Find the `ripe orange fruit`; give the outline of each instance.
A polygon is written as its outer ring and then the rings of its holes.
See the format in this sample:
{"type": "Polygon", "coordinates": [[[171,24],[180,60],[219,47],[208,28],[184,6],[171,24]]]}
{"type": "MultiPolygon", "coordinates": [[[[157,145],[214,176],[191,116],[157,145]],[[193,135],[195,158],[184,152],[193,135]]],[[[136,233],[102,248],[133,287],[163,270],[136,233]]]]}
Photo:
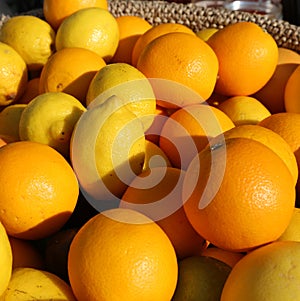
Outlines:
{"type": "Polygon", "coordinates": [[[286,83],[285,89],[284,92],[284,101],[285,111],[287,112],[296,113],[300,113],[300,107],[298,99],[299,99],[300,95],[299,80],[300,82],[300,68],[298,64],[297,66],[292,73],[288,79],[286,83]]]}
{"type": "Polygon", "coordinates": [[[19,104],[27,104],[34,98],[39,95],[39,85],[40,79],[39,77],[35,77],[35,78],[30,79],[27,84],[25,91],[17,102],[19,104]]]}
{"type": "Polygon", "coordinates": [[[107,0],[66,0],[62,1],[50,0],[43,0],[43,13],[46,20],[56,31],[64,19],[73,13],[81,9],[89,7],[99,7],[104,9],[108,8],[107,0]]]}
{"type": "Polygon", "coordinates": [[[263,119],[271,115],[268,109],[258,100],[253,97],[247,96],[233,96],[220,103],[217,107],[227,115],[232,120],[235,125],[250,124],[256,124],[263,119]]]}
{"type": "Polygon", "coordinates": [[[252,22],[238,22],[233,24],[230,24],[219,30],[208,39],[207,43],[213,49],[217,56],[219,61],[219,69],[218,78],[215,89],[217,93],[231,96],[242,95],[249,95],[255,93],[265,85],[274,73],[278,60],[278,47],[274,39],[270,34],[266,32],[257,24],[252,22]]]}
{"type": "Polygon", "coordinates": [[[70,244],[68,267],[70,283],[75,295],[78,300],[104,300],[117,301],[125,299],[129,301],[137,300],[152,301],[158,301],[171,300],[177,283],[178,267],[174,249],[168,237],[157,224],[143,214],[133,210],[120,208],[103,211],[90,219],[77,233],[70,244]]]}
{"type": "Polygon", "coordinates": [[[257,125],[240,125],[242,126],[237,126],[223,133],[225,139],[230,138],[234,138],[241,137],[253,139],[257,141],[262,143],[273,150],[286,164],[290,171],[292,175],[294,180],[294,184],[296,184],[298,179],[298,168],[296,158],[290,146],[281,136],[270,129],[257,125]]]}
{"type": "Polygon", "coordinates": [[[285,111],[284,96],[285,89],[287,81],[295,69],[300,63],[300,55],[296,52],[292,50],[286,48],[278,47],[278,54],[279,54],[277,66],[274,73],[269,81],[258,91],[253,95],[256,98],[273,114],[285,111]]]}
{"type": "Polygon", "coordinates": [[[206,146],[211,138],[216,136],[234,127],[233,123],[227,115],[217,108],[204,104],[196,104],[181,108],[170,115],[164,124],[161,131],[159,143],[160,147],[166,154],[174,167],[186,169],[194,156],[206,146]]]}
{"type": "Polygon", "coordinates": [[[206,243],[204,239],[193,229],[186,216],[183,208],[181,195],[182,189],[182,183],[184,176],[184,171],[177,168],[167,167],[156,167],[141,173],[133,180],[123,195],[120,203],[120,207],[136,210],[146,215],[156,222],[164,231],[168,236],[174,247],[178,258],[183,258],[194,255],[199,255],[206,243]]]}
{"type": "Polygon", "coordinates": [[[225,283],[220,300],[225,301],[241,300],[245,301],[262,300],[282,301],[283,300],[298,300],[300,296],[299,284],[298,280],[300,276],[300,267],[298,259],[300,255],[300,243],[291,241],[279,242],[276,241],[253,251],[246,255],[234,266],[225,283]]]}
{"type": "Polygon", "coordinates": [[[160,36],[147,45],[141,54],[137,63],[137,68],[149,78],[155,78],[168,80],[176,82],[196,91],[205,101],[212,94],[217,79],[218,67],[218,60],[213,50],[202,40],[196,36],[187,33],[179,32],[174,32],[160,36]]]}
{"type": "Polygon", "coordinates": [[[196,35],[195,34],[188,26],[178,23],[162,23],[152,27],[152,28],[146,31],[143,35],[139,37],[134,46],[132,52],[132,59],[131,61],[133,66],[136,66],[140,55],[146,45],[156,38],[170,32],[183,32],[188,33],[192,35],[196,35]]]}
{"type": "Polygon", "coordinates": [[[274,114],[262,120],[259,124],[261,126],[269,129],[280,135],[290,146],[296,157],[299,167],[300,165],[300,138],[299,134],[300,128],[300,114],[296,113],[281,112],[281,113],[274,114]]]}
{"type": "Polygon", "coordinates": [[[13,268],[20,267],[27,267],[39,269],[45,269],[45,264],[44,259],[42,256],[42,254],[38,249],[31,241],[27,240],[20,239],[13,237],[9,237],[9,239],[12,251],[13,259],[13,268]]]}
{"type": "MultiPolygon", "coordinates": [[[[269,129],[280,135],[289,145],[296,158],[299,171],[300,165],[300,139],[299,135],[300,123],[300,114],[296,113],[282,112],[280,113],[272,114],[272,115],[262,120],[259,124],[261,126],[269,129]]],[[[300,182],[298,177],[298,181],[296,186],[298,194],[300,191],[300,182]]]]}
{"type": "Polygon", "coordinates": [[[121,62],[131,64],[132,60],[132,52],[135,44],[139,37],[152,27],[152,26],[148,21],[141,17],[128,15],[122,15],[124,16],[115,17],[119,27],[119,42],[118,47],[111,61],[112,62],[121,62]]]}
{"type": "Polygon", "coordinates": [[[207,147],[196,156],[189,166],[183,184],[184,207],[188,219],[199,234],[214,245],[225,250],[238,251],[246,251],[276,240],[286,229],[291,219],[295,203],[295,187],[291,174],[282,159],[269,148],[263,144],[252,139],[244,138],[229,138],[222,141],[217,137],[211,141],[211,146],[207,147]]]}
{"type": "Polygon", "coordinates": [[[69,163],[55,150],[49,146],[34,142],[22,141],[8,144],[0,148],[0,181],[2,184],[0,188],[0,219],[10,236],[26,239],[39,239],[47,236],[57,231],[64,225],[71,215],[75,207],[79,191],[78,183],[74,173],[69,163]]]}
{"type": "Polygon", "coordinates": [[[39,93],[41,94],[47,92],[64,92],[73,96],[78,99],[81,103],[85,104],[86,95],[91,81],[97,72],[107,64],[105,62],[101,56],[90,50],[82,48],[63,48],[51,56],[43,68],[41,73],[39,87],[39,93]]]}

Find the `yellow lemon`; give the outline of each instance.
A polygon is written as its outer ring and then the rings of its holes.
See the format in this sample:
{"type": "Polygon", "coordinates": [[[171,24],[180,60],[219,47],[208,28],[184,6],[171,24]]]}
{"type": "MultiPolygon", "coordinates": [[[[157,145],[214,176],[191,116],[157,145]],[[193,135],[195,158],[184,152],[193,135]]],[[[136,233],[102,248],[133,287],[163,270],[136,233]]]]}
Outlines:
{"type": "Polygon", "coordinates": [[[104,102],[84,112],[78,121],[73,132],[71,143],[71,159],[72,165],[81,186],[91,204],[100,211],[104,210],[102,206],[115,206],[134,177],[141,172],[143,167],[145,154],[145,138],[142,124],[135,114],[128,110],[120,98],[116,96],[113,96],[104,102]]]}
{"type": "Polygon", "coordinates": [[[1,64],[0,73],[0,106],[8,105],[15,101],[19,99],[24,92],[26,88],[28,79],[27,67],[25,62],[21,56],[10,46],[5,43],[0,42],[0,66],[1,64]]]}
{"type": "Polygon", "coordinates": [[[96,7],[92,7],[88,8],[82,9],[74,13],[65,19],[60,26],[57,31],[55,44],[58,51],[63,48],[72,47],[86,48],[95,52],[98,54],[107,62],[113,57],[117,49],[119,41],[119,29],[118,24],[115,18],[107,9],[96,7]]]}
{"type": "Polygon", "coordinates": [[[87,93],[86,104],[90,107],[95,106],[107,100],[110,96],[115,95],[119,97],[130,111],[140,118],[146,131],[150,126],[154,120],[156,109],[156,100],[153,89],[148,79],[136,68],[126,63],[111,63],[99,70],[92,80],[87,93]]]}
{"type": "Polygon", "coordinates": [[[69,285],[57,276],[49,272],[32,268],[19,267],[14,269],[12,273],[11,279],[7,289],[4,293],[0,298],[0,300],[7,301],[18,301],[41,300],[49,300],[72,301],[76,300],[71,289],[69,285]]]}
{"type": "Polygon", "coordinates": [[[278,240],[283,241],[289,241],[287,240],[294,241],[299,241],[300,243],[300,208],[295,207],[294,212],[292,216],[292,218],[289,224],[284,233],[280,236],[278,240]]]}
{"type": "Polygon", "coordinates": [[[27,105],[25,104],[12,104],[12,105],[5,107],[0,113],[0,135],[3,136],[9,136],[14,141],[18,141],[20,140],[19,135],[19,122],[23,111],[27,105]]]}
{"type": "Polygon", "coordinates": [[[196,32],[196,35],[203,40],[206,41],[216,32],[219,30],[216,28],[204,28],[196,32]]]}
{"type": "Polygon", "coordinates": [[[167,156],[161,148],[153,142],[148,140],[145,140],[145,158],[143,167],[143,171],[157,167],[161,167],[163,166],[167,167],[171,167],[171,164],[167,156]]]}
{"type": "Polygon", "coordinates": [[[235,125],[250,124],[256,124],[265,118],[271,115],[270,111],[258,100],[256,98],[248,96],[235,96],[227,99],[219,104],[218,108],[222,111],[227,115],[228,115],[235,125]]]}
{"type": "Polygon", "coordinates": [[[48,92],[39,95],[30,102],[22,112],[19,125],[19,135],[21,140],[27,140],[46,144],[52,147],[61,153],[65,157],[69,157],[69,149],[70,141],[73,129],[77,121],[83,112],[86,110],[79,100],[72,96],[63,92],[48,92]]]}
{"type": "MultiPolygon", "coordinates": [[[[12,251],[8,236],[4,227],[0,221],[0,267],[1,265],[0,274],[0,297],[2,294],[6,289],[9,283],[12,271],[12,265],[13,261],[12,256],[12,251]]],[[[0,299],[1,301],[1,296],[0,299]]]]}
{"type": "Polygon", "coordinates": [[[300,299],[300,289],[299,285],[300,269],[299,257],[300,255],[300,242],[286,241],[276,241],[261,247],[245,255],[233,268],[227,279],[222,292],[220,301],[231,301],[235,300],[252,301],[254,300],[291,301],[300,299]]]}
{"type": "Polygon", "coordinates": [[[1,28],[0,33],[0,41],[8,44],[12,47],[19,53],[26,63],[29,71],[40,70],[54,51],[55,41],[55,33],[51,26],[45,21],[35,16],[27,15],[20,16],[16,16],[12,17],[5,22],[1,28]]]}

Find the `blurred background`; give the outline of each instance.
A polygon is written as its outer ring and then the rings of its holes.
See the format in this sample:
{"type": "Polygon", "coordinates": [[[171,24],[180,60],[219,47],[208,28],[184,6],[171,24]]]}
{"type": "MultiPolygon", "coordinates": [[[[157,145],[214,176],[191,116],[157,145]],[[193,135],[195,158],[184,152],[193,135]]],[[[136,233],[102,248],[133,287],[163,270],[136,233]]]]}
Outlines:
{"type": "MultiPolygon", "coordinates": [[[[43,0],[0,0],[0,13],[9,14],[17,14],[40,8],[42,8],[43,4],[43,0]]],[[[295,25],[300,25],[300,0],[282,0],[282,13],[283,19],[295,25]]],[[[174,2],[181,2],[186,3],[191,1],[188,0],[174,0],[174,2]]],[[[173,0],[166,0],[170,2],[173,0]]]]}

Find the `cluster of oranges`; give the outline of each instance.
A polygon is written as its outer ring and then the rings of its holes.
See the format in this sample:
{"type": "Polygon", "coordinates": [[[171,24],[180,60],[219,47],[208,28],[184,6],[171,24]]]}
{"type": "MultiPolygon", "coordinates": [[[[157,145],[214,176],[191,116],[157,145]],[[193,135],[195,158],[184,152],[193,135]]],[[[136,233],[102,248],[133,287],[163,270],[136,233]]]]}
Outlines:
{"type": "Polygon", "coordinates": [[[115,17],[109,12],[107,0],[44,0],[44,19],[27,15],[7,18],[0,30],[0,300],[154,300],[158,301],[207,300],[233,301],[238,300],[296,300],[300,298],[298,283],[300,279],[300,225],[299,210],[300,181],[298,175],[300,164],[300,85],[300,57],[298,53],[278,46],[272,36],[253,22],[239,22],[222,27],[194,32],[186,24],[164,23],[154,26],[142,17],[129,15],[115,17]]]}

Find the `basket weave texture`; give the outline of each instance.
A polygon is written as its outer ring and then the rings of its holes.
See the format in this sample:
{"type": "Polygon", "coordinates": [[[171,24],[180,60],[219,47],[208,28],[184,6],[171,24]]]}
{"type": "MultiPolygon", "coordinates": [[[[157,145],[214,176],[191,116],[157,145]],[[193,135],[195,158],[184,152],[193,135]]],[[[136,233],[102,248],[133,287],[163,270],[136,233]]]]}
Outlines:
{"type": "MultiPolygon", "coordinates": [[[[229,24],[241,21],[251,21],[261,26],[266,31],[272,35],[278,46],[288,48],[296,51],[300,54],[300,27],[292,24],[286,21],[280,20],[263,15],[247,13],[247,12],[230,11],[223,8],[205,8],[192,4],[185,4],[173,2],[161,1],[118,0],[108,0],[109,8],[110,12],[116,17],[124,15],[133,15],[140,16],[144,18],[153,25],[170,22],[179,23],[186,25],[195,31],[210,27],[221,28],[229,24]]],[[[43,18],[42,10],[35,10],[25,13],[43,18]]],[[[0,26],[9,16],[2,15],[0,18],[0,26]]]]}

